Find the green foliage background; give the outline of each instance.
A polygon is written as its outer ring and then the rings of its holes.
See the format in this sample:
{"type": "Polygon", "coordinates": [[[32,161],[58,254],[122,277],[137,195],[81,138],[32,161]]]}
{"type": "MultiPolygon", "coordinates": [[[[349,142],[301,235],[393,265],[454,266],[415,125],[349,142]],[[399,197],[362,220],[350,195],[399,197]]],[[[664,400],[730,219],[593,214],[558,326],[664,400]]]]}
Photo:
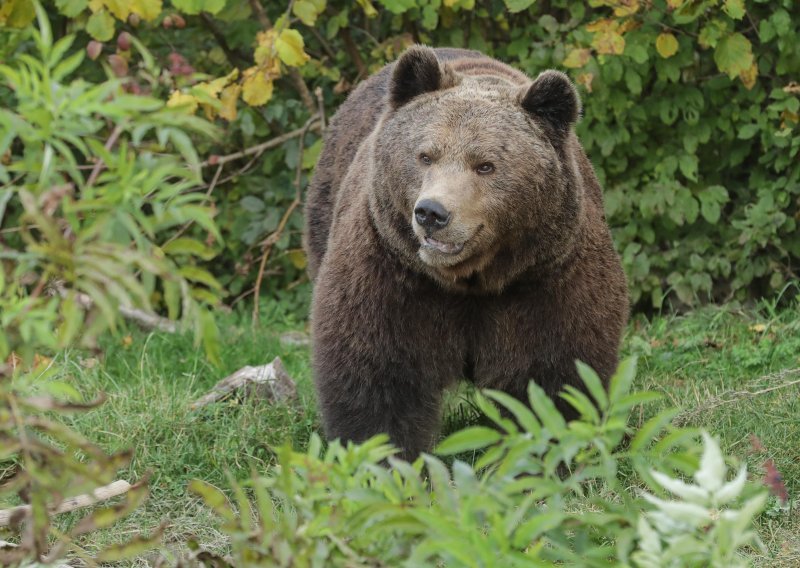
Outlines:
{"type": "MultiPolygon", "coordinates": [[[[202,172],[214,203],[222,240],[208,237],[218,256],[205,263],[233,300],[249,298],[264,258],[263,295],[297,302],[300,309],[308,297],[301,244],[302,208],[292,206],[298,181],[305,186],[321,146],[319,123],[312,123],[300,152],[297,137],[259,154],[229,161],[217,171],[214,157],[233,153],[302,127],[317,111],[316,88],[329,118],[353,86],[415,42],[478,49],[534,75],[546,68],[565,68],[581,87],[586,111],[578,131],[605,187],[608,218],[627,271],[634,301],[642,308],[660,307],[666,298],[682,304],[776,294],[796,275],[800,252],[800,159],[800,84],[800,3],[793,0],[591,0],[583,3],[564,0],[358,0],[296,0],[292,2],[233,0],[136,0],[125,4],[109,0],[57,0],[45,3],[57,34],[78,33],[74,49],[81,49],[94,38],[106,42],[95,61],[87,59],[79,72],[87,77],[120,76],[130,91],[180,103],[176,93],[225,129],[221,140],[195,139],[199,154],[211,159],[202,172]],[[123,31],[142,43],[121,50],[123,31]],[[151,53],[159,71],[155,74],[139,46],[151,53]],[[283,51],[264,31],[285,39],[283,51]]],[[[26,0],[5,0],[0,10],[1,58],[26,47],[26,0]]],[[[194,236],[205,240],[205,230],[195,226],[194,236]]]]}

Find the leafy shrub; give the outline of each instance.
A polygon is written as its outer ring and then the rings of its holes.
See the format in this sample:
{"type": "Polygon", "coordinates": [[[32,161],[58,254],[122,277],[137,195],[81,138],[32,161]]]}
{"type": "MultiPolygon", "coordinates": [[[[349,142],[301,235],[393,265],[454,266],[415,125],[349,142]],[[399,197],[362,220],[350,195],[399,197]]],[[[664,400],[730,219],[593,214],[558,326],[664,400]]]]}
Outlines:
{"type": "MultiPolygon", "coordinates": [[[[85,73],[97,73],[99,63],[122,78],[132,92],[144,92],[226,123],[225,144],[200,143],[200,151],[214,157],[276,139],[279,144],[222,163],[226,173],[210,184],[226,245],[211,268],[232,298],[248,297],[260,272],[272,296],[306,290],[300,238],[302,219],[294,201],[321,147],[317,121],[305,137],[305,151],[298,151],[297,132],[318,111],[317,88],[328,115],[356,83],[415,41],[483,50],[534,75],[546,67],[565,67],[584,90],[585,116],[578,131],[605,185],[608,216],[630,280],[634,300],[642,307],[660,307],[665,297],[683,304],[774,293],[796,276],[800,245],[796,223],[800,211],[799,102],[800,47],[794,39],[800,32],[800,4],[791,0],[658,0],[654,2],[595,0],[587,2],[511,0],[476,3],[472,0],[293,1],[282,4],[243,0],[175,0],[170,4],[146,0],[133,2],[54,2],[52,12],[61,14],[59,29],[77,30],[97,61],[84,64],[85,73]],[[146,57],[130,49],[132,34],[150,48],[164,71],[155,76],[147,71],[146,57]]],[[[0,14],[0,25],[25,26],[33,17],[26,0],[9,0],[0,14]]],[[[8,45],[15,45],[15,35],[7,32],[8,45]]]]}
{"type": "Polygon", "coordinates": [[[13,54],[0,69],[0,135],[0,433],[0,509],[17,504],[10,517],[0,524],[0,537],[16,539],[16,545],[0,547],[0,564],[6,566],[55,561],[69,553],[91,561],[111,561],[136,554],[153,544],[151,538],[137,538],[102,550],[92,558],[73,543],[74,537],[109,526],[136,508],[147,495],[146,482],[135,483],[121,503],[95,509],[64,533],[51,521],[51,513],[68,498],[108,484],[129,461],[129,453],[110,455],[61,421],[63,414],[88,410],[103,399],[86,404],[70,381],[55,380],[58,366],[48,357],[54,350],[75,344],[91,348],[99,335],[119,326],[120,309],[149,308],[159,296],[172,316],[192,325],[213,359],[217,350],[216,331],[209,307],[216,304],[217,281],[195,263],[214,255],[209,245],[181,234],[195,222],[215,238],[220,237],[204,195],[196,191],[198,158],[189,135],[210,136],[216,131],[205,120],[171,110],[155,98],[125,94],[117,78],[96,83],[67,79],[83,61],[82,49],[66,56],[76,37],[68,35],[55,42],[47,15],[39,3],[4,4],[0,10],[4,18],[28,7],[38,14],[38,28],[18,33],[13,54]]]}
{"type": "Polygon", "coordinates": [[[231,540],[232,555],[226,560],[203,552],[199,559],[229,566],[376,566],[380,565],[515,566],[579,565],[584,566],[743,566],[742,547],[760,544],[750,525],[765,504],[766,493],[747,487],[744,467],[728,482],[725,464],[716,442],[704,432],[704,446],[699,466],[693,430],[666,427],[674,411],[665,411],[636,429],[627,425],[631,408],[658,397],[652,393],[629,393],[636,367],[627,360],[614,377],[606,395],[596,374],[584,366],[579,369],[592,398],[573,388],[562,395],[582,414],[579,419],[566,424],[545,392],[532,382],[529,389],[530,407],[502,393],[488,390],[477,402],[495,427],[472,426],[450,435],[438,448],[439,455],[469,456],[473,463],[456,458],[450,468],[439,458],[426,454],[411,464],[391,458],[394,449],[380,436],[359,445],[333,443],[325,449],[315,436],[305,454],[283,447],[275,473],[254,477],[246,486],[234,485],[236,511],[221,491],[198,480],[190,486],[218,513],[231,540]],[[666,489],[678,499],[670,501],[631,487],[634,472],[661,496],[666,489]],[[692,472],[696,485],[679,480],[692,472]],[[734,504],[746,493],[750,495],[739,508],[734,504]]]}
{"type": "Polygon", "coordinates": [[[182,235],[182,226],[197,222],[213,239],[220,237],[202,193],[196,191],[198,158],[189,134],[213,135],[213,127],[203,120],[167,109],[162,101],[149,97],[124,94],[120,80],[113,79],[97,84],[68,78],[84,60],[82,50],[66,56],[75,38],[68,35],[54,43],[49,22],[40,7],[39,29],[31,32],[36,55],[21,52],[7,65],[0,66],[0,85],[11,105],[0,110],[0,224],[3,228],[0,273],[0,362],[13,352],[29,362],[36,349],[65,347],[77,341],[91,347],[98,335],[116,327],[119,307],[150,309],[154,296],[162,298],[172,318],[183,317],[205,341],[210,356],[215,357],[215,326],[206,306],[214,306],[219,283],[196,262],[215,256],[207,244],[182,235]]]}

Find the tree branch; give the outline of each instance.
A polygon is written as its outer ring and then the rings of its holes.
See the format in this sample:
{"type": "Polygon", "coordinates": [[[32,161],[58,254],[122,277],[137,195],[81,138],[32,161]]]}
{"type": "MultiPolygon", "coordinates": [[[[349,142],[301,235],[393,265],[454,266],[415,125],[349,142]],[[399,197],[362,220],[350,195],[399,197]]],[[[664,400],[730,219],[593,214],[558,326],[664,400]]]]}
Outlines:
{"type": "MultiPolygon", "coordinates": [[[[244,157],[262,153],[267,150],[274,148],[306,132],[308,128],[306,126],[276,137],[260,144],[253,146],[239,152],[223,156],[212,156],[207,160],[201,163],[200,167],[216,166],[223,165],[227,163],[244,157]]],[[[320,119],[315,115],[311,120],[312,125],[320,119]]]]}

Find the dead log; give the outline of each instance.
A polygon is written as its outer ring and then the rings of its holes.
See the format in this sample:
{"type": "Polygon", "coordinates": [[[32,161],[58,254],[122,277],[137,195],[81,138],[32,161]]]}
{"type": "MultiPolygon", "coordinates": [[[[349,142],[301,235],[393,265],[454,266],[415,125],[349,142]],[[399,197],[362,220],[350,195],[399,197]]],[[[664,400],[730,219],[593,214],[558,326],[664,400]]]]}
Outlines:
{"type": "MultiPolygon", "coordinates": [[[[123,305],[118,306],[119,313],[126,319],[130,320],[146,330],[157,330],[169,333],[174,333],[178,330],[177,323],[154,313],[123,305]]],[[[90,296],[84,293],[76,292],[74,298],[78,305],[86,310],[89,310],[95,305],[90,296]]],[[[52,294],[57,294],[64,298],[68,297],[69,291],[64,287],[62,282],[56,282],[51,285],[52,294]]]]}
{"type": "MultiPolygon", "coordinates": [[[[125,480],[117,480],[105,486],[100,487],[92,491],[92,493],[80,495],[66,499],[56,505],[49,507],[49,511],[51,515],[63,513],[90,506],[102,501],[121,495],[127,492],[131,489],[131,485],[125,480]]],[[[31,513],[31,505],[22,505],[0,511],[0,527],[9,526],[13,520],[23,518],[31,513]]]]}
{"type": "Polygon", "coordinates": [[[218,382],[211,391],[192,404],[190,409],[195,410],[212,403],[226,399],[238,392],[242,393],[244,397],[255,396],[262,399],[280,402],[286,402],[297,397],[296,384],[285,369],[280,359],[276,357],[271,363],[257,367],[246,366],[218,382]]]}

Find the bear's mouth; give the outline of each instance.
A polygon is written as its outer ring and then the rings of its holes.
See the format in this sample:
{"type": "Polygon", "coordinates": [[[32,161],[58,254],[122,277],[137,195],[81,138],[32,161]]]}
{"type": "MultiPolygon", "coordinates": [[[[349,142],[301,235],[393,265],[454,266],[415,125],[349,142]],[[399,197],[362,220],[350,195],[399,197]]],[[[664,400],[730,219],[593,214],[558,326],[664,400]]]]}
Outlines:
{"type": "Polygon", "coordinates": [[[444,254],[455,255],[461,252],[464,248],[465,242],[457,243],[450,243],[437,240],[427,236],[423,238],[422,246],[426,248],[433,249],[444,254]]]}

